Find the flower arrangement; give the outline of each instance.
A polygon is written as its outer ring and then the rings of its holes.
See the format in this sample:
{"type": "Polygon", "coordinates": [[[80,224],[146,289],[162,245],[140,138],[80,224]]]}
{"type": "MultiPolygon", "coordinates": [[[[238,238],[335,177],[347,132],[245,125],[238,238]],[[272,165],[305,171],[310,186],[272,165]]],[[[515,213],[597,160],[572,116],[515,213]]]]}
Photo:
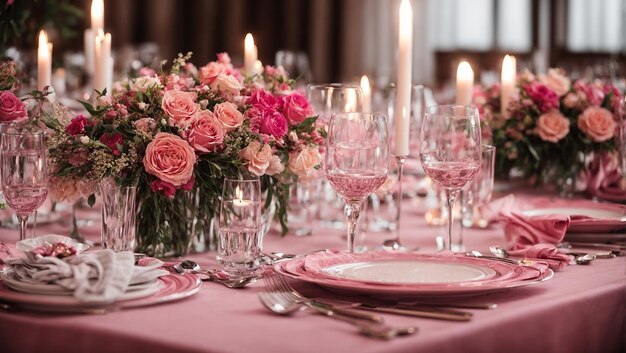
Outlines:
{"type": "MultiPolygon", "coordinates": [[[[586,82],[581,80],[571,81],[560,69],[550,69],[546,75],[536,76],[527,71],[518,76],[517,91],[502,114],[500,104],[500,85],[477,88],[474,93],[473,102],[479,109],[485,123],[490,127],[491,141],[496,147],[496,174],[502,177],[508,176],[513,168],[519,171],[524,179],[537,183],[549,183],[561,185],[567,180],[571,182],[589,180],[590,168],[595,166],[594,159],[617,153],[620,117],[623,116],[622,93],[613,85],[602,81],[586,82]]],[[[585,189],[586,185],[578,185],[578,189],[585,189]]]]}
{"type": "Polygon", "coordinates": [[[249,172],[259,177],[266,195],[266,207],[274,202],[277,210],[276,215],[285,233],[287,229],[287,208],[290,183],[309,176],[321,163],[320,147],[324,141],[324,131],[318,128],[309,103],[302,94],[291,90],[292,81],[281,67],[266,66],[261,74],[246,77],[232,65],[227,53],[218,54],[218,59],[198,69],[189,62],[190,53],[174,60],[170,72],[142,69],[139,76],[116,83],[111,98],[101,94],[95,106],[82,102],[91,116],[62,114],[48,116],[44,121],[53,132],[49,137],[51,171],[50,193],[57,200],[73,200],[86,196],[90,204],[94,202],[98,185],[104,178],[114,178],[118,185],[137,184],[138,196],[137,232],[138,250],[152,255],[183,254],[187,252],[191,235],[202,229],[206,230],[218,210],[223,178],[249,172]]]}

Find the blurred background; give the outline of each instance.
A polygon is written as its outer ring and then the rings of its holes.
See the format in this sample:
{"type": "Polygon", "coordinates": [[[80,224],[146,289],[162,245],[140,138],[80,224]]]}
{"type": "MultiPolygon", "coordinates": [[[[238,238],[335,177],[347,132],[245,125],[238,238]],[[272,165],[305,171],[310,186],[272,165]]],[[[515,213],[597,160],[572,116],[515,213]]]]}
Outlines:
{"type": "MultiPolygon", "coordinates": [[[[117,72],[121,74],[139,61],[146,64],[172,58],[179,52],[194,51],[193,62],[199,66],[215,59],[215,53],[227,51],[237,65],[242,63],[244,35],[249,32],[253,34],[263,64],[275,64],[279,50],[287,50],[292,69],[304,74],[313,82],[336,82],[355,81],[365,73],[379,86],[395,80],[399,0],[105,0],[105,30],[112,33],[117,72]]],[[[527,68],[541,74],[549,67],[562,66],[574,77],[609,78],[626,75],[626,0],[412,0],[414,14],[413,81],[435,87],[440,87],[452,81],[460,59],[468,60],[476,73],[477,80],[487,83],[498,81],[502,56],[509,53],[517,55],[519,69],[527,68]]],[[[83,29],[89,26],[90,0],[21,0],[9,1],[14,6],[32,6],[32,15],[18,21],[25,29],[17,39],[6,41],[6,33],[15,29],[7,20],[7,0],[1,0],[0,5],[4,13],[0,15],[0,31],[4,32],[3,50],[15,45],[26,55],[35,48],[37,27],[43,25],[51,31],[56,65],[62,66],[72,51],[81,52],[83,29]]]]}

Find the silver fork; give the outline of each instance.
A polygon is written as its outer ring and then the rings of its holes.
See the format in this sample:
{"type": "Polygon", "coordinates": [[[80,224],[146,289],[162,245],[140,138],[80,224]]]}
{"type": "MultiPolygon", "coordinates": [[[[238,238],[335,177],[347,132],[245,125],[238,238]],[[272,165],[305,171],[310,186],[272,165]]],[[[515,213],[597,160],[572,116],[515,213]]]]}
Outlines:
{"type": "MultiPolygon", "coordinates": [[[[388,340],[389,339],[400,336],[406,336],[417,332],[417,328],[412,326],[404,327],[391,327],[384,324],[367,322],[349,317],[335,314],[332,310],[325,310],[320,307],[319,311],[324,313],[326,317],[349,323],[357,328],[359,333],[368,337],[388,340]]],[[[298,303],[291,300],[282,292],[259,292],[258,296],[261,302],[266,308],[275,313],[281,315],[289,315],[303,307],[303,304],[298,303]]]]}
{"type": "Polygon", "coordinates": [[[264,282],[268,291],[279,293],[287,299],[298,304],[304,305],[308,307],[319,311],[321,307],[324,310],[330,310],[337,314],[363,320],[365,320],[377,323],[382,323],[384,320],[382,316],[371,313],[362,312],[357,310],[336,307],[330,304],[307,298],[302,295],[291,286],[284,277],[275,273],[268,273],[263,276],[264,282]]]}

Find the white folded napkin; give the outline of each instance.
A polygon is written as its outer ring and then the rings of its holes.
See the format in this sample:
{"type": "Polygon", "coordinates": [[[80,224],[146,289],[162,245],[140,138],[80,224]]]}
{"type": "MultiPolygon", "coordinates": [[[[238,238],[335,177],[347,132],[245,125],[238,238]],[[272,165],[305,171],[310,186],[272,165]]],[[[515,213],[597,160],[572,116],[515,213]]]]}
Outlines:
{"type": "Polygon", "coordinates": [[[73,292],[75,299],[86,302],[110,302],[124,294],[130,285],[148,282],[155,280],[160,276],[167,274],[167,271],[160,269],[156,266],[134,266],[134,254],[128,251],[122,252],[115,252],[107,248],[106,250],[88,252],[62,259],[54,257],[40,257],[30,252],[25,253],[26,256],[8,262],[14,269],[17,279],[21,281],[34,283],[54,283],[73,292]]]}

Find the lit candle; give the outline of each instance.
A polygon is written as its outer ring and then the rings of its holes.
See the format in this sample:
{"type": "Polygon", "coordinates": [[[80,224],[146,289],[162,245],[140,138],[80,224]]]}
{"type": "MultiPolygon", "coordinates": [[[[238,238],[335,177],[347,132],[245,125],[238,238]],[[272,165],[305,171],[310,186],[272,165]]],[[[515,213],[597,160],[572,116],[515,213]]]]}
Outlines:
{"type": "Polygon", "coordinates": [[[502,66],[501,79],[501,112],[502,116],[507,117],[509,116],[509,113],[506,108],[507,108],[515,91],[516,75],[516,59],[514,56],[506,55],[503,60],[502,66]]]}
{"type": "Polygon", "coordinates": [[[472,101],[473,88],[474,78],[474,73],[471,67],[468,62],[462,61],[459,65],[457,70],[456,93],[456,104],[459,105],[465,105],[463,106],[471,105],[472,101]]]}
{"type": "Polygon", "coordinates": [[[366,112],[371,112],[371,100],[372,102],[371,88],[369,80],[367,76],[363,75],[361,78],[360,85],[363,95],[363,111],[366,112]]]}
{"type": "Polygon", "coordinates": [[[103,0],[93,0],[91,6],[91,28],[84,31],[84,42],[85,70],[88,75],[94,75],[95,65],[95,49],[94,45],[96,36],[100,31],[104,31],[104,7],[103,0]]]}
{"type": "Polygon", "coordinates": [[[409,151],[409,134],[410,104],[412,80],[412,59],[413,13],[409,0],[402,0],[399,10],[399,44],[397,82],[396,95],[395,114],[394,118],[395,122],[395,149],[394,154],[397,156],[407,156],[409,151]]]}
{"type": "Polygon", "coordinates": [[[344,112],[357,112],[357,95],[356,91],[351,89],[346,92],[346,102],[344,108],[344,112]]]}
{"type": "Polygon", "coordinates": [[[253,36],[249,33],[245,36],[244,45],[244,69],[247,75],[250,76],[254,75],[256,72],[255,67],[257,59],[257,49],[254,43],[253,36]]]}
{"type": "Polygon", "coordinates": [[[103,0],[93,0],[91,6],[91,29],[96,35],[100,31],[104,31],[104,5],[103,0]]]}
{"type": "Polygon", "coordinates": [[[40,30],[38,38],[38,69],[37,90],[43,90],[47,86],[51,86],[51,68],[52,44],[48,43],[48,39],[47,34],[44,30],[40,30]]]}
{"type": "Polygon", "coordinates": [[[233,199],[233,206],[238,207],[244,207],[249,205],[253,202],[250,200],[244,200],[243,198],[243,194],[240,188],[236,186],[235,193],[235,199],[233,199]]]}

